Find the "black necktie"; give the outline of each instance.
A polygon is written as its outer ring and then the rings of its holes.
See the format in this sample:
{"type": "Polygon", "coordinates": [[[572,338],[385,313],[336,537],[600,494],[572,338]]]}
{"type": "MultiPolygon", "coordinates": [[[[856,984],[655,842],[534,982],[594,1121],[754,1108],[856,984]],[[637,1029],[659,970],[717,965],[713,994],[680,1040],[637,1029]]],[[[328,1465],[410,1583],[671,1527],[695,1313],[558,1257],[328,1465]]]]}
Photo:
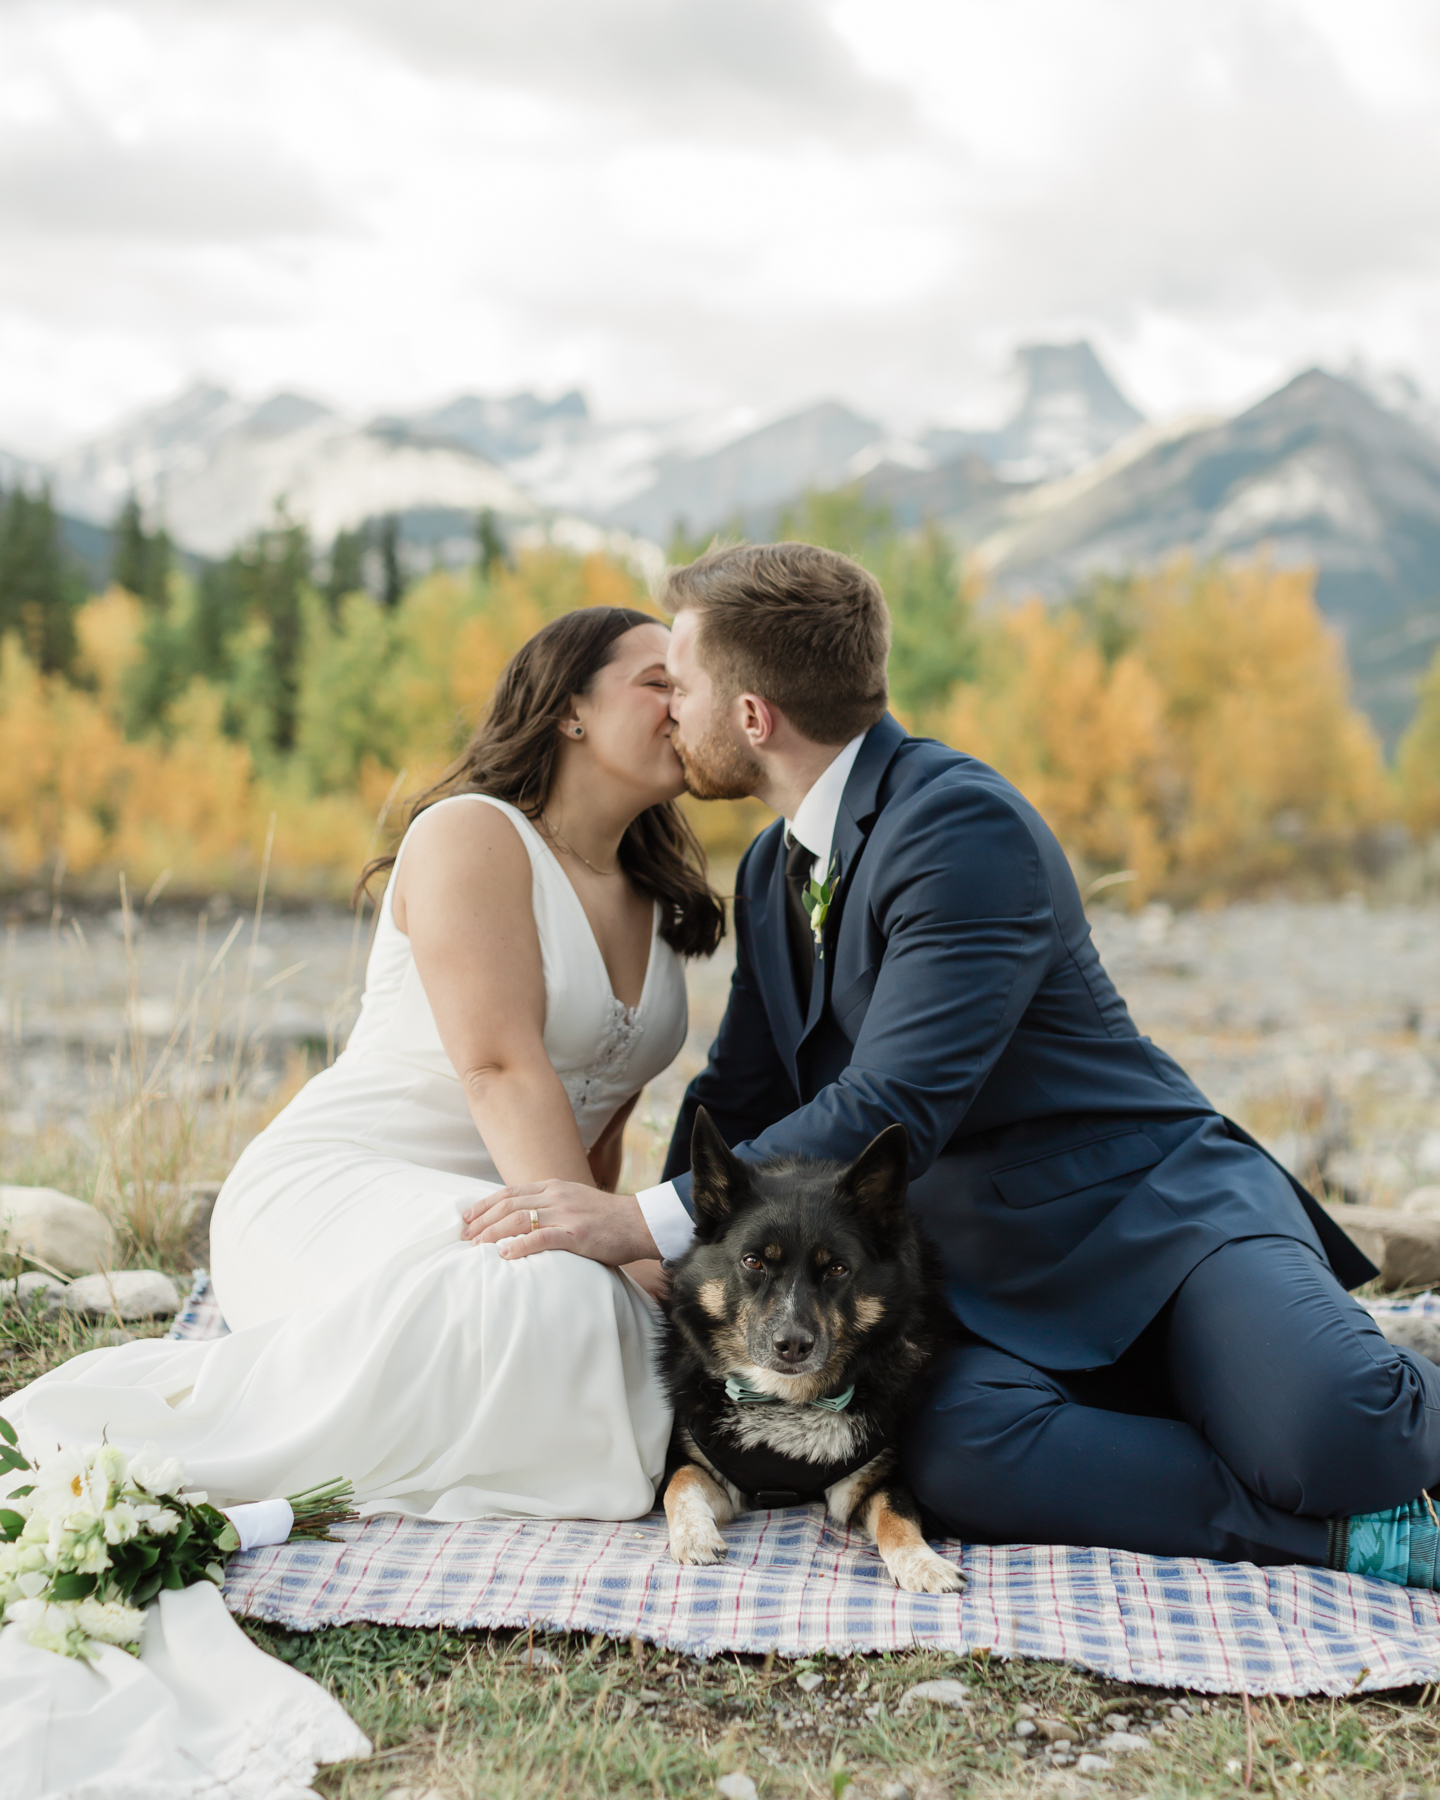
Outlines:
{"type": "Polygon", "coordinates": [[[815,939],[803,897],[805,888],[812,876],[814,854],[788,834],[785,867],[787,931],[791,954],[804,1009],[808,1012],[815,961],[815,939]]]}

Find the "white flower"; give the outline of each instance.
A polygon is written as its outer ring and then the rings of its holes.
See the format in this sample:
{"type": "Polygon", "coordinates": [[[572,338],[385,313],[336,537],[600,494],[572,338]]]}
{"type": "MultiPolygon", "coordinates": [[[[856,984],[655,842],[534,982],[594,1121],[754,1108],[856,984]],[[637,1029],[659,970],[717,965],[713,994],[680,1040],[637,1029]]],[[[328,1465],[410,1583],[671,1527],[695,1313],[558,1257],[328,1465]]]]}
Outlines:
{"type": "Polygon", "coordinates": [[[59,1450],[35,1470],[34,1490],[31,1496],[32,1517],[52,1521],[62,1521],[78,1511],[99,1512],[109,1491],[102,1492],[99,1505],[91,1505],[92,1471],[90,1460],[80,1451],[72,1448],[59,1450]]]}
{"type": "Polygon", "coordinates": [[[184,1480],[184,1464],[177,1457],[162,1457],[156,1445],[150,1441],[130,1462],[129,1479],[137,1487],[154,1496],[169,1496],[177,1494],[184,1480]]]}
{"type": "Polygon", "coordinates": [[[14,1585],[23,1599],[35,1599],[49,1586],[51,1577],[48,1571],[26,1571],[15,1578],[14,1585]]]}
{"type": "Polygon", "coordinates": [[[191,1505],[202,1505],[208,1503],[208,1492],[201,1490],[180,1491],[176,1496],[181,1502],[191,1505]]]}
{"type": "Polygon", "coordinates": [[[136,1514],[147,1531],[155,1535],[168,1535],[174,1532],[181,1522],[181,1515],[177,1512],[167,1508],[155,1506],[141,1506],[135,1508],[136,1514]]]}
{"type": "Polygon", "coordinates": [[[101,1515],[106,1543],[112,1544],[124,1543],[138,1534],[141,1529],[141,1523],[133,1507],[122,1501],[118,1501],[101,1515]]]}
{"type": "Polygon", "coordinates": [[[138,1642],[143,1630],[145,1614],[143,1609],[132,1607],[118,1601],[105,1602],[85,1599],[75,1603],[75,1624],[90,1638],[107,1644],[122,1645],[138,1642]]]}
{"type": "Polygon", "coordinates": [[[11,1602],[6,1613],[6,1621],[20,1626],[31,1645],[65,1655],[84,1656],[89,1652],[90,1647],[84,1632],[78,1626],[75,1615],[76,1603],[50,1602],[31,1599],[11,1602]]]}
{"type": "Polygon", "coordinates": [[[106,1543],[107,1535],[104,1522],[110,1515],[104,1515],[85,1531],[73,1534],[61,1555],[66,1567],[82,1573],[99,1573],[111,1566],[106,1543]]]}

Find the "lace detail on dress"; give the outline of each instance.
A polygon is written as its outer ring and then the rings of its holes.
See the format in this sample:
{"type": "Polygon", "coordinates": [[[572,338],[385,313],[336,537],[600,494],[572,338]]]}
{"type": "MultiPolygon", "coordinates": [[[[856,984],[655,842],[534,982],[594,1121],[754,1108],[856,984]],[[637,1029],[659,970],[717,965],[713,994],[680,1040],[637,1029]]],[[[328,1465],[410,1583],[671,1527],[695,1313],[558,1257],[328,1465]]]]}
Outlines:
{"type": "Polygon", "coordinates": [[[593,1089],[620,1081],[644,1030],[639,1007],[626,1007],[612,995],[610,999],[610,1018],[598,1045],[594,1060],[585,1069],[567,1072],[561,1078],[578,1119],[589,1103],[593,1089]]]}

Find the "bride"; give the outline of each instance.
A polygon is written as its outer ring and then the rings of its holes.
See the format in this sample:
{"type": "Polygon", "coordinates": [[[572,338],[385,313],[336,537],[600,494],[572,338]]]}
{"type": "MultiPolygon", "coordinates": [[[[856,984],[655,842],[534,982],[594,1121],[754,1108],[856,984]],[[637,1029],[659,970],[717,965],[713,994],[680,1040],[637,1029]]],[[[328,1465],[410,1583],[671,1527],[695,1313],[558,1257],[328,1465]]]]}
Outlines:
{"type": "MultiPolygon", "coordinates": [[[[396,1512],[443,1520],[499,1516],[629,1518],[649,1511],[663,1468],[671,1420],[651,1363],[658,1262],[617,1268],[565,1250],[508,1259],[506,1246],[466,1240],[466,1217],[502,1189],[555,1179],[615,1189],[624,1127],[640,1089],[675,1057],[687,1031],[682,958],[714,951],[724,912],[703,878],[703,855],[674,803],[684,784],[669,735],[666,627],[636,610],[591,607],[549,623],[518,652],[501,676],[489,714],[452,771],[418,801],[397,855],[369,865],[362,880],[389,866],[359,1019],[346,1048],[244,1151],[219,1196],[212,1225],[212,1276],[232,1336],[210,1342],[141,1341],[76,1357],[4,1403],[28,1454],[107,1439],[128,1451],[153,1441],[220,1505],[290,1493],[339,1475],[352,1480],[361,1513],[396,1512]]],[[[637,1244],[634,1198],[616,1195],[615,1262],[637,1244]]],[[[518,1217],[530,1230],[547,1227],[528,1205],[518,1217]]]]}

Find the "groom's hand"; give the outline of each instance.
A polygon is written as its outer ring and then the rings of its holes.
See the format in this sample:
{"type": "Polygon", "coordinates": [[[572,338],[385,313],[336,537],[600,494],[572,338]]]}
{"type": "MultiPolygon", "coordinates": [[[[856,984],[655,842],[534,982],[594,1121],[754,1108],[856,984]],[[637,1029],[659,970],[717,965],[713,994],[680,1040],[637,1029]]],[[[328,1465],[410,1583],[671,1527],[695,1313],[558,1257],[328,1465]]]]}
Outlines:
{"type": "Polygon", "coordinates": [[[546,1250],[566,1250],[613,1267],[660,1257],[635,1195],[612,1193],[563,1179],[506,1187],[465,1211],[462,1236],[469,1241],[494,1244],[510,1238],[500,1253],[510,1259],[546,1250]],[[538,1223],[532,1226],[531,1210],[538,1214],[538,1223]]]}

